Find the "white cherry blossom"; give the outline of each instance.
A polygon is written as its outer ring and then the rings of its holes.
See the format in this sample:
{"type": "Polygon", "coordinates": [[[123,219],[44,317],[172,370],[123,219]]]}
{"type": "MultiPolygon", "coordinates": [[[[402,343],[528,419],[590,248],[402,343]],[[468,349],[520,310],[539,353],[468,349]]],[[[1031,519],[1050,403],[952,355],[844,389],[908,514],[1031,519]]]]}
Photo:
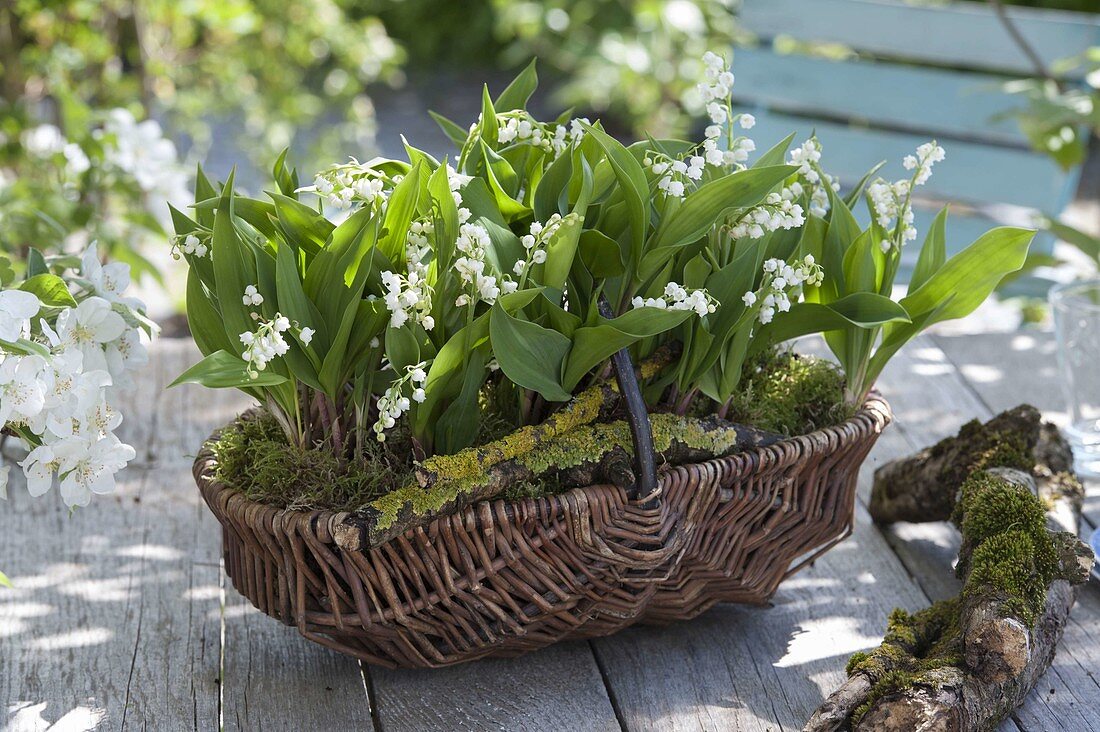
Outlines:
{"type": "Polygon", "coordinates": [[[29,325],[30,320],[39,312],[41,305],[40,301],[34,294],[18,290],[6,290],[0,293],[0,340],[15,341],[23,336],[29,325]]]}

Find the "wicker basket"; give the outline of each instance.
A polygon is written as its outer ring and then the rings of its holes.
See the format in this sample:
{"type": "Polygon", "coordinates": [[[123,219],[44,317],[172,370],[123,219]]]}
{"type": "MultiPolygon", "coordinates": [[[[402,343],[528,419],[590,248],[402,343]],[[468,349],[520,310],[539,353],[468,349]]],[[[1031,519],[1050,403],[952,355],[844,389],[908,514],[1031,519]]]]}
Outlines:
{"type": "Polygon", "coordinates": [[[873,394],[854,417],[839,425],[719,459],[669,469],[658,476],[656,491],[637,497],[611,486],[596,485],[538,499],[482,502],[408,532],[381,547],[366,551],[343,551],[333,539],[333,530],[347,514],[282,510],[247,500],[241,493],[214,480],[214,457],[205,445],[194,464],[194,474],[204,499],[222,525],[226,570],[236,588],[262,611],[298,629],[304,637],[368,662],[387,666],[438,667],[490,656],[514,656],[565,639],[608,635],[637,622],[663,623],[694,617],[718,602],[763,603],[772,595],[781,581],[851,533],[858,469],[891,416],[887,403],[873,394]]]}

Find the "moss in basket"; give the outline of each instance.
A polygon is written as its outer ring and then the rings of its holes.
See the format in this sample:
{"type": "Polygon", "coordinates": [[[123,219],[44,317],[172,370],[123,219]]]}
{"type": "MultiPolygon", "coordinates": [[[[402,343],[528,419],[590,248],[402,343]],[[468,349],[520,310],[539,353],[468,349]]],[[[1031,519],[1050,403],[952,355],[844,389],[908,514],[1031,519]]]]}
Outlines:
{"type": "Polygon", "coordinates": [[[411,473],[410,450],[403,450],[406,457],[402,459],[398,440],[387,446],[371,442],[369,446],[369,459],[342,464],[331,451],[301,448],[289,444],[281,428],[273,417],[265,413],[240,418],[210,445],[216,460],[216,476],[218,480],[243,492],[248,499],[291,509],[316,509],[351,510],[392,490],[406,481],[411,473]]]}
{"type": "Polygon", "coordinates": [[[741,387],[731,403],[727,416],[731,421],[749,425],[780,434],[791,436],[806,434],[815,430],[842,422],[854,414],[856,408],[844,400],[844,375],[837,366],[828,361],[783,350],[774,350],[760,355],[755,363],[746,365],[746,372],[741,387]]]}

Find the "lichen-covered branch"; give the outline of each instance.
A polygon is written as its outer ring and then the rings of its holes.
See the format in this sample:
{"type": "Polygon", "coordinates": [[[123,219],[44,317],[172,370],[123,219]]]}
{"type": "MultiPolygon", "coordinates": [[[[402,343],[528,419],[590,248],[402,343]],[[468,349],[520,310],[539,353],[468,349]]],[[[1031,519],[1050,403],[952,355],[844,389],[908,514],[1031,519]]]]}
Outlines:
{"type": "MultiPolygon", "coordinates": [[[[550,477],[567,486],[609,483],[625,487],[633,482],[631,459],[633,448],[629,426],[623,421],[580,425],[579,427],[532,444],[530,449],[511,458],[493,463],[481,473],[470,474],[460,473],[460,478],[438,478],[426,488],[416,484],[410,484],[370,503],[364,510],[353,515],[341,515],[331,529],[337,543],[346,550],[358,550],[378,546],[411,529],[477,501],[491,499],[518,482],[550,477]]],[[[658,414],[650,416],[655,448],[660,462],[670,464],[698,461],[731,454],[747,448],[768,445],[783,438],[779,435],[727,422],[714,417],[699,419],[671,414],[658,414]]]]}
{"type": "MultiPolygon", "coordinates": [[[[956,570],[964,584],[960,595],[910,615],[900,610],[893,612],[882,645],[865,654],[855,654],[848,665],[849,680],[823,703],[804,728],[808,732],[831,730],[991,730],[1021,703],[1050,664],[1074,600],[1077,586],[1087,580],[1093,553],[1075,536],[1083,498],[1080,485],[1068,470],[1070,459],[1067,445],[1053,428],[1038,425],[1038,414],[1029,408],[1016,408],[985,425],[969,425],[959,436],[979,440],[956,447],[944,442],[915,456],[883,468],[886,475],[935,475],[941,482],[953,467],[963,464],[976,466],[949,490],[957,498],[949,514],[963,538],[956,570]],[[996,466],[997,457],[983,461],[982,455],[1008,456],[1019,466],[1019,447],[1028,446],[1028,461],[1036,465],[1026,473],[1015,466],[996,466]],[[1006,441],[1014,449],[1002,451],[996,440],[1006,441]]],[[[942,516],[942,511],[906,515],[942,516]]]]}
{"type": "MultiPolygon", "coordinates": [[[[539,424],[525,426],[498,440],[479,446],[466,449],[452,455],[441,455],[428,458],[415,467],[416,480],[422,489],[429,489],[439,481],[459,481],[481,475],[497,464],[519,457],[547,442],[580,427],[606,418],[617,408],[621,396],[614,381],[604,381],[596,384],[581,392],[563,407],[539,424]]],[[[676,358],[679,344],[670,344],[661,347],[637,367],[639,380],[651,379],[676,358]]]]}

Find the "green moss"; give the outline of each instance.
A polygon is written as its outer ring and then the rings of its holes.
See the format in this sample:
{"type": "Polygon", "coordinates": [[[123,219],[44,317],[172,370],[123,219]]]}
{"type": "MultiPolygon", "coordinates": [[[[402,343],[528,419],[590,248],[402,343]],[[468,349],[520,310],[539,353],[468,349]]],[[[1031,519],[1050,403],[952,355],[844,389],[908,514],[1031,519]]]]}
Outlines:
{"type": "MultiPolygon", "coordinates": [[[[516,444],[510,441],[506,451],[517,450],[515,460],[535,474],[539,474],[581,466],[599,459],[615,445],[632,454],[632,437],[626,421],[581,425],[555,438],[535,443],[524,429],[515,433],[514,438],[531,440],[526,451],[519,451],[516,444]]],[[[379,514],[375,524],[381,529],[389,528],[405,508],[417,515],[439,510],[462,493],[470,492],[485,480],[485,475],[470,470],[466,458],[451,460],[454,456],[435,456],[432,467],[440,479],[426,489],[411,482],[369,503],[379,514]]],[[[736,434],[704,431],[695,419],[671,414],[655,414],[650,416],[655,450],[660,453],[668,450],[674,440],[694,448],[716,454],[727,453],[736,446],[736,434]]],[[[548,495],[562,489],[555,482],[533,481],[515,488],[521,498],[548,495]]]]}
{"type": "Polygon", "coordinates": [[[1037,569],[1035,555],[1039,549],[1026,533],[1019,531],[1009,531],[989,538],[973,551],[973,564],[967,589],[968,594],[992,587],[1005,594],[1006,608],[1030,625],[1045,600],[1046,585],[1037,569]]]}
{"type": "MultiPolygon", "coordinates": [[[[554,439],[537,439],[537,426],[513,430],[514,419],[500,410],[501,395],[483,394],[483,416],[479,445],[452,455],[433,455],[422,467],[444,478],[424,490],[414,479],[408,435],[393,434],[383,446],[370,441],[364,459],[341,465],[330,452],[290,447],[273,419],[264,416],[242,421],[214,444],[219,479],[243,491],[252,500],[294,508],[354,511],[368,504],[380,513],[378,528],[387,528],[406,508],[418,514],[439,510],[484,480],[482,464],[515,459],[537,474],[578,466],[598,459],[614,444],[632,453],[631,436],[626,422],[592,423],[601,408],[602,396],[596,390],[572,403],[562,433],[554,439]]],[[[759,358],[746,372],[743,390],[733,402],[729,419],[781,434],[800,434],[847,419],[853,411],[844,404],[842,373],[829,362],[775,351],[759,358]]],[[[694,419],[668,414],[651,415],[656,450],[664,452],[675,439],[695,448],[722,455],[735,446],[735,436],[703,431],[694,419]]],[[[563,487],[554,480],[537,479],[512,485],[502,496],[511,500],[557,494],[563,487]]]]}
{"type": "Polygon", "coordinates": [[[871,656],[865,652],[855,652],[849,659],[846,665],[846,674],[849,676],[853,675],[871,656]]]}
{"type": "Polygon", "coordinates": [[[1031,536],[1043,536],[1046,532],[1046,521],[1042,504],[1033,494],[1005,481],[994,478],[985,473],[979,473],[977,478],[973,478],[964,483],[962,504],[966,505],[959,528],[971,543],[979,544],[1005,531],[1020,530],[1031,536]],[[975,485],[982,486],[976,490],[975,485]]]}
{"type": "Polygon", "coordinates": [[[1034,454],[1025,436],[1016,431],[999,432],[989,430],[977,419],[963,425],[956,437],[946,439],[932,448],[932,455],[962,445],[965,451],[959,458],[946,464],[940,478],[947,486],[958,487],[976,471],[980,471],[990,467],[1007,467],[1030,471],[1034,466],[1034,454]]]}
{"type": "Polygon", "coordinates": [[[368,459],[341,464],[332,452],[325,450],[308,450],[289,445],[280,427],[270,415],[262,414],[238,420],[211,445],[216,461],[216,477],[224,483],[240,490],[251,500],[293,509],[354,510],[406,481],[411,473],[410,451],[405,448],[403,458],[399,447],[389,450],[373,442],[368,444],[368,459]]]}
{"type": "Polygon", "coordinates": [[[886,673],[873,684],[865,701],[852,712],[852,724],[856,725],[873,707],[882,697],[911,686],[916,682],[916,675],[911,672],[900,670],[894,670],[886,673]]]}
{"type": "Polygon", "coordinates": [[[1046,597],[1046,589],[1057,574],[1057,550],[1046,525],[1045,506],[1041,500],[1025,488],[1000,479],[986,472],[977,472],[963,483],[954,519],[959,524],[964,540],[972,546],[967,581],[963,591],[964,596],[987,594],[992,590],[1005,601],[1009,609],[1027,624],[1032,625],[1042,611],[1046,597]]]}
{"type": "Polygon", "coordinates": [[[897,608],[890,615],[883,643],[869,652],[853,654],[847,666],[847,674],[866,673],[873,683],[867,699],[852,715],[853,726],[883,697],[921,682],[925,675],[940,668],[959,665],[962,661],[962,641],[959,626],[959,600],[956,598],[935,603],[929,607],[912,614],[897,608]]]}
{"type": "Polygon", "coordinates": [[[844,377],[838,367],[828,361],[780,350],[761,355],[756,362],[746,367],[746,372],[738,392],[731,403],[728,418],[732,421],[755,426],[770,431],[790,436],[805,434],[826,426],[837,424],[851,417],[856,409],[844,400],[844,377]]]}
{"type": "Polygon", "coordinates": [[[961,606],[975,597],[995,597],[1005,602],[1007,609],[1026,624],[1033,625],[1045,606],[1047,588],[1057,572],[1056,547],[1046,527],[1045,510],[1042,501],[1028,490],[980,470],[964,481],[954,519],[959,525],[964,541],[972,547],[965,584],[959,597],[937,603],[912,615],[898,608],[891,613],[883,643],[871,652],[852,655],[847,667],[847,674],[866,673],[873,683],[869,698],[853,715],[853,725],[884,696],[920,682],[924,674],[948,666],[964,666],[962,630],[959,623],[961,606]]]}

